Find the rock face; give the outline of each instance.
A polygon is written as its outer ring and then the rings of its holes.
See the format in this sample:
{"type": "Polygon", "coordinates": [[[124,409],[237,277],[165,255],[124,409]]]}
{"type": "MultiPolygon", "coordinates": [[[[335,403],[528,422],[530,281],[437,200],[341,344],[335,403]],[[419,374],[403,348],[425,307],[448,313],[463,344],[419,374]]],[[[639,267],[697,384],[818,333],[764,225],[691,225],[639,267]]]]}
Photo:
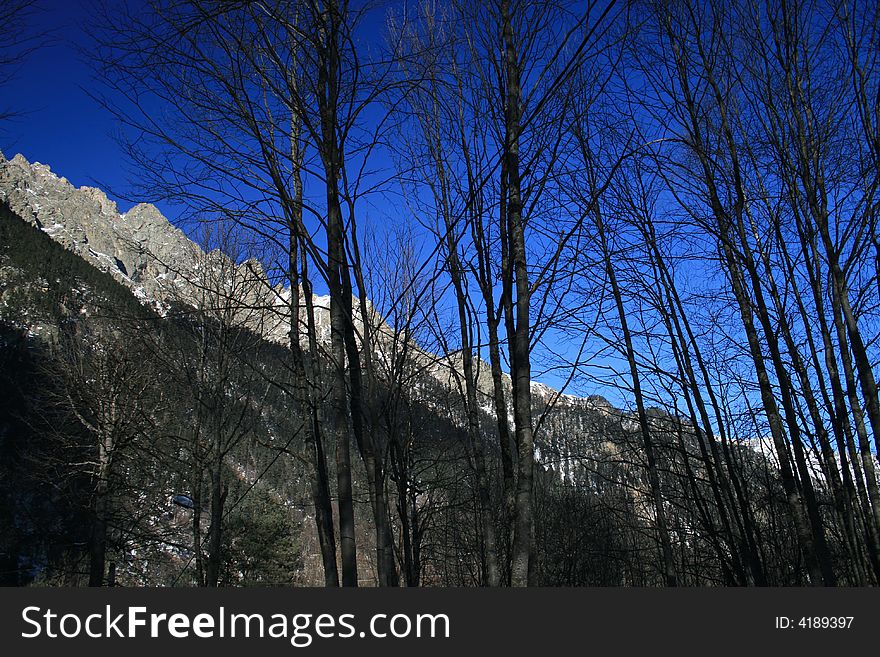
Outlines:
{"type": "Polygon", "coordinates": [[[20,154],[7,161],[0,153],[0,200],[6,201],[14,212],[99,269],[106,272],[131,289],[141,302],[152,306],[161,313],[174,303],[197,305],[209,294],[236,302],[248,316],[241,321],[250,322],[265,336],[282,342],[287,339],[289,325],[285,310],[287,296],[271,285],[260,264],[252,260],[236,263],[218,251],[205,252],[165,218],[154,205],[140,203],[124,213],[99,189],[84,186],[76,188],[66,178],[57,176],[47,165],[29,162],[20,154]],[[258,321],[251,309],[256,307],[266,309],[258,321]]]}
{"type": "Polygon", "coordinates": [[[121,215],[116,205],[101,190],[90,187],[75,188],[66,178],[56,176],[48,166],[38,163],[30,164],[21,154],[8,161],[0,156],[0,199],[5,200],[16,213],[39,228],[72,251],[133,289],[139,297],[166,301],[169,295],[165,282],[174,279],[179,272],[191,271],[201,255],[200,249],[179,230],[171,225],[154,206],[145,204],[138,205],[121,215]]]}
{"type": "MultiPolygon", "coordinates": [[[[289,311],[290,289],[271,284],[259,262],[252,260],[236,263],[219,251],[205,252],[165,218],[154,205],[140,203],[124,213],[98,188],[73,186],[66,178],[57,176],[47,165],[29,162],[20,154],[7,161],[0,152],[0,200],[6,201],[14,212],[99,269],[106,272],[131,289],[140,301],[163,313],[175,302],[190,306],[215,305],[218,299],[237,306],[241,322],[270,340],[283,344],[289,340],[290,315],[289,311]]],[[[410,343],[410,354],[416,364],[444,389],[456,390],[460,387],[461,355],[457,351],[439,358],[410,343]]],[[[617,412],[602,398],[582,398],[564,395],[540,383],[532,383],[533,400],[539,408],[551,404],[558,408],[589,414],[612,415],[617,412]]],[[[372,348],[382,362],[383,352],[393,350],[392,342],[401,340],[367,302],[374,341],[372,348]]],[[[478,386],[482,407],[487,416],[494,416],[493,387],[488,363],[479,362],[478,386]]],[[[318,340],[326,344],[330,340],[329,297],[314,296],[318,340]]],[[[509,396],[513,386],[505,374],[504,385],[509,396]]],[[[307,345],[307,337],[301,332],[301,342],[307,345]]],[[[303,315],[299,326],[307,325],[303,315]]]]}

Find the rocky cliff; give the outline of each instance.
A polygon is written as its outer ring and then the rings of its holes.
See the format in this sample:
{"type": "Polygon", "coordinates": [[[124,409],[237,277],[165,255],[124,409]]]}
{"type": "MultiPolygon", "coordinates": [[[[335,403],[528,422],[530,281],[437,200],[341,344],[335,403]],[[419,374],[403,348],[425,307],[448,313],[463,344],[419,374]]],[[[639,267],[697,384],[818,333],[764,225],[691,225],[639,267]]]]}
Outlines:
{"type": "MultiPolygon", "coordinates": [[[[224,298],[239,307],[242,320],[270,340],[283,344],[289,340],[289,289],[270,282],[261,264],[253,259],[237,263],[219,251],[206,252],[150,204],[139,204],[124,212],[101,190],[91,187],[76,187],[45,164],[28,162],[21,154],[7,160],[0,153],[0,200],[5,200],[14,212],[99,269],[108,273],[130,289],[139,300],[163,313],[174,302],[192,305],[203,303],[206,295],[224,298]]],[[[541,410],[551,404],[560,409],[609,417],[620,413],[601,397],[582,398],[563,394],[535,381],[532,385],[536,407],[541,410]]],[[[446,389],[460,388],[461,356],[456,352],[440,357],[410,344],[410,353],[420,369],[446,389]]],[[[479,362],[478,386],[482,397],[481,406],[488,416],[494,416],[493,390],[488,363],[479,362]]],[[[316,296],[314,300],[319,342],[329,342],[329,297],[316,296]]],[[[370,319],[375,338],[373,350],[391,349],[395,335],[376,312],[370,319]]],[[[506,375],[504,383],[509,396],[511,389],[510,380],[506,375]]]]}

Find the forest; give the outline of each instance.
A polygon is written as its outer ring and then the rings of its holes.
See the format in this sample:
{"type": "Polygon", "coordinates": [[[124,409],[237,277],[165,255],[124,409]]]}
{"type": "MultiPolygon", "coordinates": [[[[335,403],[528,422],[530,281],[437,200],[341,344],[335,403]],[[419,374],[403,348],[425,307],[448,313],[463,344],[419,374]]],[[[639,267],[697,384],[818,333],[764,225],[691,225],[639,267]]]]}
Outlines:
{"type": "MultiPolygon", "coordinates": [[[[408,2],[353,0],[132,0],[96,5],[87,23],[95,105],[113,116],[134,181],[129,200],[173,207],[194,248],[169,256],[158,241],[138,244],[155,264],[115,277],[88,263],[49,235],[41,211],[0,167],[0,579],[10,585],[168,586],[871,586],[880,584],[878,337],[880,326],[880,8],[863,0],[455,0],[408,2]]],[[[34,2],[14,0],[7,6],[30,12],[34,2]]]]}

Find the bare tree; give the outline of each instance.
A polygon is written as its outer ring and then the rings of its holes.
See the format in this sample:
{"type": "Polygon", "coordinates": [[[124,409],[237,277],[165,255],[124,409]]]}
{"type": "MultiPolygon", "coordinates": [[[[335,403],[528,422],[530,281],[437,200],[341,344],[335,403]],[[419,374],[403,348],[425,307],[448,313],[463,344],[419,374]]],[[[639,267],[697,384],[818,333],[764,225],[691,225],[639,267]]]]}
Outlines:
{"type": "MultiPolygon", "coordinates": [[[[32,29],[30,24],[38,10],[38,3],[34,0],[11,0],[0,7],[0,23],[3,27],[0,33],[0,88],[7,88],[18,72],[18,68],[32,51],[41,44],[45,37],[40,35],[39,31],[32,29]]],[[[5,121],[14,116],[16,112],[11,108],[0,108],[0,121],[5,121]]]]}
{"type": "Polygon", "coordinates": [[[93,321],[87,324],[71,322],[61,336],[58,347],[59,376],[63,398],[56,400],[57,404],[71,414],[90,438],[90,443],[80,446],[75,443],[70,446],[71,454],[82,453],[69,464],[74,470],[84,471],[91,480],[93,488],[90,498],[92,523],[89,534],[89,586],[103,586],[112,582],[112,574],[108,576],[106,559],[109,539],[123,481],[123,461],[134,456],[131,451],[135,441],[143,440],[149,425],[150,403],[157,400],[146,392],[151,384],[151,373],[137,357],[118,330],[108,322],[93,321]]]}

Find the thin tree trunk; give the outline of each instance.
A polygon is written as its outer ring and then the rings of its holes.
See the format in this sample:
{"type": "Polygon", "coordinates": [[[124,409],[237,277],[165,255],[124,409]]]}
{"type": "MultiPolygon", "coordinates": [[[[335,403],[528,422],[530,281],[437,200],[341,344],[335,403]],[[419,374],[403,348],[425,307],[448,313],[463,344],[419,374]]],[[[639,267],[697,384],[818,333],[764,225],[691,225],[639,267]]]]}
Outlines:
{"type": "Polygon", "coordinates": [[[511,354],[511,375],[515,383],[513,401],[518,460],[511,585],[516,586],[528,586],[532,543],[534,451],[531,399],[530,336],[530,286],[528,278],[519,159],[519,145],[522,96],[517,48],[514,41],[512,17],[509,0],[501,0],[502,31],[507,87],[505,110],[505,157],[507,161],[507,235],[516,297],[514,301],[515,315],[515,329],[508,335],[511,354]]]}
{"type": "Polygon", "coordinates": [[[655,448],[648,417],[645,408],[638,365],[621,292],[611,257],[605,226],[599,209],[594,212],[605,267],[623,334],[626,356],[629,367],[643,447],[646,455],[649,482],[655,514],[655,520],[661,548],[664,579],[667,586],[674,587],[678,585],[678,577],[664,504],[655,448]]]}
{"type": "Polygon", "coordinates": [[[222,560],[222,525],[224,508],[226,496],[226,490],[222,482],[222,476],[223,458],[219,443],[216,449],[216,456],[211,468],[210,526],[208,533],[208,557],[205,578],[206,587],[214,587],[218,585],[222,560]]]}
{"type": "Polygon", "coordinates": [[[100,587],[104,585],[105,568],[108,526],[107,515],[109,506],[107,497],[108,493],[106,481],[103,477],[99,477],[98,485],[95,493],[96,497],[93,506],[93,516],[89,547],[89,587],[100,587]]]}

